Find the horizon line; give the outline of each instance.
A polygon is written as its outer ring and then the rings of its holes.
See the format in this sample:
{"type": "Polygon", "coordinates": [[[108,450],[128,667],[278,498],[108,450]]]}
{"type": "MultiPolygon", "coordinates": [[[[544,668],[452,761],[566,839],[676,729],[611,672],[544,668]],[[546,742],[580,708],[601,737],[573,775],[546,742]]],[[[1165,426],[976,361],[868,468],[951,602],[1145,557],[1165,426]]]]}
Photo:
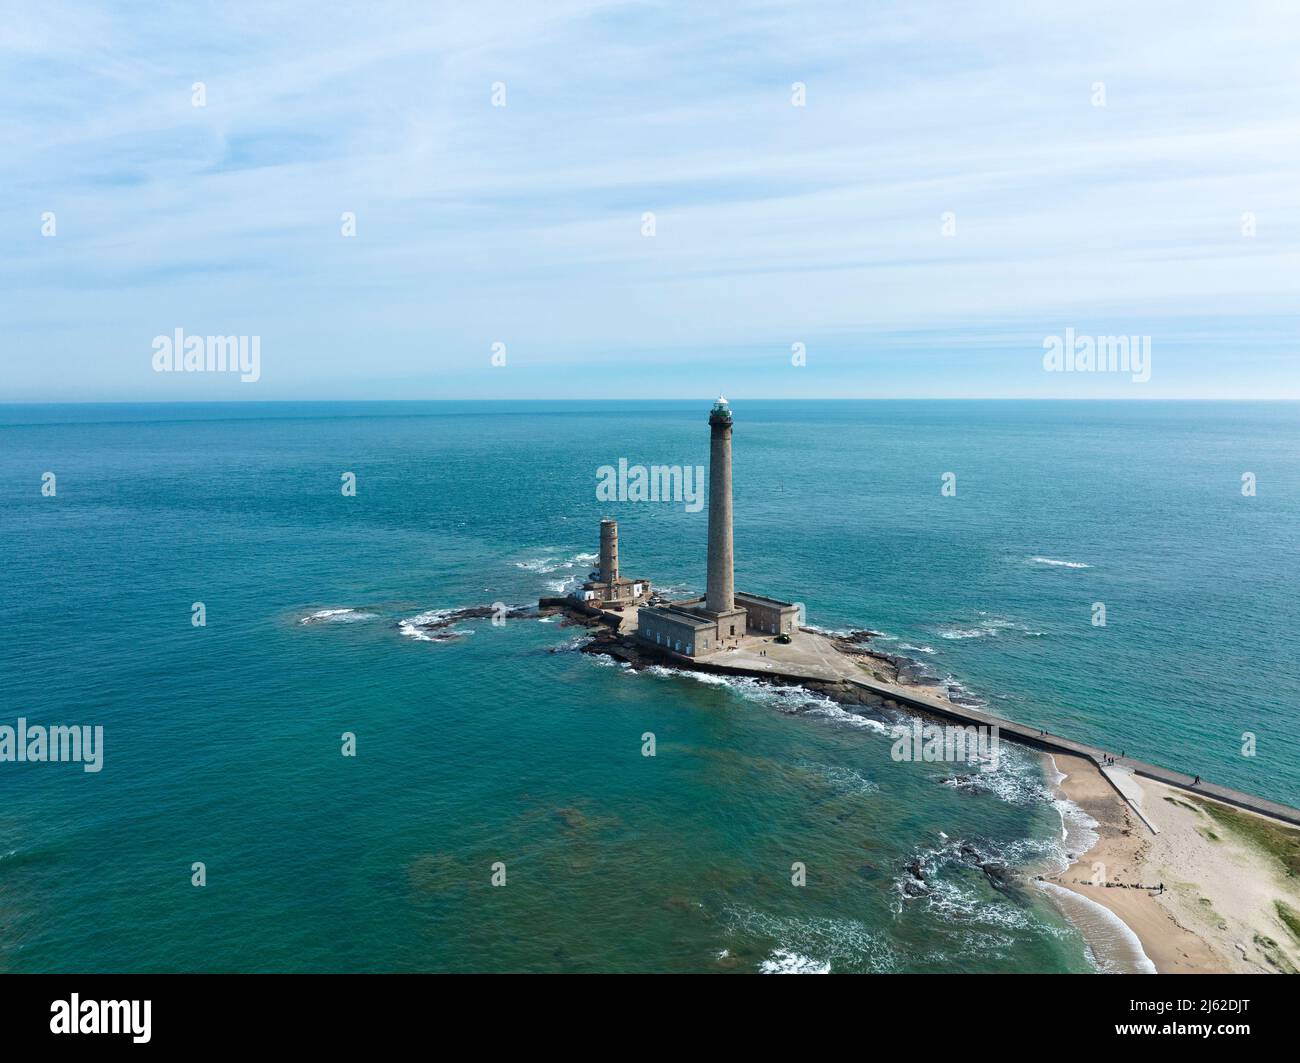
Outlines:
{"type": "MultiPolygon", "coordinates": [[[[714,400],[702,396],[698,398],[691,396],[668,396],[633,398],[580,396],[540,398],[492,398],[470,397],[402,398],[165,399],[57,400],[33,400],[13,401],[0,399],[0,407],[107,406],[274,405],[305,403],[352,405],[364,403],[409,404],[437,402],[496,403],[559,403],[574,402],[643,404],[657,402],[710,402],[714,400]]],[[[1258,403],[1263,404],[1300,403],[1300,397],[1183,397],[1121,398],[1110,396],[1053,397],[1005,396],[887,396],[785,397],[740,395],[737,402],[816,402],[837,403],[860,402],[1021,402],[1044,403],[1258,403]]]]}

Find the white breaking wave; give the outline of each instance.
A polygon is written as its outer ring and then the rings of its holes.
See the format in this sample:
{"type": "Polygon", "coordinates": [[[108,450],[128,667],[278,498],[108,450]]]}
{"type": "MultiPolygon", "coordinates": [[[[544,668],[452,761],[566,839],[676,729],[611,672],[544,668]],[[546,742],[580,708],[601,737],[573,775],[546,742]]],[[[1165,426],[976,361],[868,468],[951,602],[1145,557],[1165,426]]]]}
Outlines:
{"type": "Polygon", "coordinates": [[[879,720],[849,712],[834,702],[828,702],[808,709],[806,715],[825,718],[834,722],[856,727],[871,731],[879,734],[891,734],[892,728],[879,720]]]}
{"type": "Polygon", "coordinates": [[[1061,847],[1056,872],[1063,872],[1069,867],[1072,857],[1077,858],[1092,850],[1100,837],[1096,829],[1099,825],[1097,821],[1071,800],[1067,798],[1059,798],[1053,802],[1062,819],[1061,847]]]}
{"type": "Polygon", "coordinates": [[[999,636],[1005,633],[1016,633],[1031,637],[1041,637],[1044,632],[1031,629],[1024,623],[1006,618],[993,616],[981,611],[979,615],[984,618],[977,621],[978,626],[972,627],[952,626],[939,632],[940,637],[949,640],[974,639],[999,636]]]}
{"type": "Polygon", "coordinates": [[[957,880],[933,876],[927,881],[928,889],[925,898],[932,913],[950,924],[966,925],[973,922],[989,927],[1006,930],[1025,930],[1038,928],[1036,921],[1021,908],[1000,899],[990,899],[981,895],[978,889],[968,883],[957,880]]]}
{"type": "Polygon", "coordinates": [[[859,921],[845,918],[778,916],[745,906],[735,905],[724,910],[730,934],[768,938],[778,943],[759,967],[765,973],[828,973],[833,966],[887,973],[898,969],[900,961],[887,938],[859,921]]]}
{"type": "MultiPolygon", "coordinates": [[[[1052,802],[1061,818],[1060,848],[1055,866],[1051,870],[1057,873],[1065,871],[1071,863],[1071,857],[1077,858],[1090,851],[1100,838],[1096,830],[1099,825],[1097,821],[1069,798],[1058,796],[1052,802]]],[[[1060,771],[1054,756],[1050,753],[1046,755],[1050,762],[1054,776],[1049,783],[1054,791],[1068,776],[1060,771]]]]}
{"type": "Polygon", "coordinates": [[[784,948],[778,948],[760,964],[760,972],[766,974],[830,974],[831,966],[830,961],[819,961],[784,948]]]}
{"type": "Polygon", "coordinates": [[[801,626],[813,632],[829,637],[836,638],[845,637],[850,634],[850,629],[840,629],[828,628],[809,622],[805,622],[801,626]]]}
{"type": "Polygon", "coordinates": [[[891,733],[892,727],[877,719],[850,712],[832,699],[799,686],[779,686],[748,677],[723,675],[679,669],[662,665],[651,665],[638,672],[625,662],[621,662],[631,675],[645,674],[661,678],[687,678],[705,685],[724,688],[748,700],[774,708],[786,714],[798,714],[827,720],[884,735],[891,733]]]}
{"type": "Polygon", "coordinates": [[[399,621],[399,628],[403,634],[419,639],[426,640],[430,637],[418,629],[417,625],[436,623],[449,617],[453,611],[448,609],[429,610],[412,617],[399,621]]]}
{"type": "Polygon", "coordinates": [[[520,561],[513,562],[514,566],[523,570],[545,574],[555,573],[563,569],[572,569],[578,566],[589,567],[593,561],[598,560],[598,555],[593,553],[578,553],[567,557],[551,555],[520,561]]]}
{"type": "Polygon", "coordinates": [[[645,674],[661,678],[687,678],[705,685],[724,688],[746,699],[775,708],[786,713],[798,713],[810,716],[821,717],[884,733],[887,729],[884,723],[848,712],[832,699],[799,686],[783,686],[766,683],[750,677],[732,676],[678,669],[662,665],[651,665],[641,671],[645,674]]]}
{"type": "MultiPolygon", "coordinates": [[[[577,652],[592,642],[594,637],[584,633],[580,633],[571,637],[567,640],[553,647],[550,652],[555,653],[577,652]]],[[[610,663],[616,663],[614,658],[601,654],[588,655],[594,661],[601,664],[610,663]]]]}
{"type": "Polygon", "coordinates": [[[353,623],[373,619],[377,614],[353,608],[335,608],[320,610],[300,619],[299,623],[303,624],[320,623],[353,623]]]}
{"type": "Polygon", "coordinates": [[[1074,569],[1086,569],[1092,566],[1082,562],[1075,562],[1050,558],[1039,556],[1034,556],[1029,559],[1030,562],[1051,566],[1062,567],[1074,569]]]}
{"type": "Polygon", "coordinates": [[[418,641],[447,641],[449,637],[474,634],[473,629],[462,629],[455,625],[438,629],[432,632],[423,630],[424,625],[436,624],[449,618],[457,610],[449,609],[429,610],[399,622],[399,631],[405,636],[418,641]]]}
{"type": "Polygon", "coordinates": [[[821,764],[810,762],[802,762],[797,766],[818,776],[834,789],[856,795],[868,795],[878,793],[880,786],[855,769],[843,766],[821,764]]]}
{"type": "Polygon", "coordinates": [[[516,567],[528,571],[547,573],[555,571],[563,563],[552,557],[513,562],[516,567]]]}
{"type": "Polygon", "coordinates": [[[1051,882],[1035,881],[1036,885],[1050,895],[1072,923],[1084,935],[1090,957],[1095,967],[1102,973],[1130,973],[1153,974],[1157,973],[1154,963],[1146,954],[1136,933],[1120,918],[1098,902],[1051,882]]]}
{"type": "Polygon", "coordinates": [[[940,682],[948,699],[957,704],[972,706],[983,706],[987,703],[983,697],[966,687],[949,672],[940,682]]]}
{"type": "MultiPolygon", "coordinates": [[[[895,883],[898,894],[895,912],[913,904],[922,906],[928,916],[962,933],[955,954],[977,957],[1002,954],[1016,945],[1015,932],[1032,931],[1066,937],[1070,931],[1041,922],[1019,902],[1003,893],[988,870],[1000,867],[1011,873],[1012,882],[1022,882],[1022,874],[1033,874],[1032,868],[1042,864],[1045,850],[1055,854],[1056,839],[1023,838],[1001,843],[980,839],[972,841],[954,840],[940,832],[944,845],[918,851],[895,883]],[[920,882],[914,877],[913,868],[919,864],[925,875],[920,882]]],[[[946,958],[938,951],[925,955],[932,962],[946,958]]]]}
{"type": "MultiPolygon", "coordinates": [[[[1101,973],[1157,973],[1154,963],[1147,957],[1137,936],[1127,924],[1099,903],[1058,884],[1035,879],[1035,884],[1051,896],[1068,919],[1084,936],[1089,958],[1101,973]]],[[[1070,799],[1060,796],[1052,802],[1062,818],[1060,845],[1052,871],[1058,873],[1066,870],[1072,861],[1089,852],[1098,840],[1098,822],[1070,799]]],[[[1059,770],[1054,756],[1047,754],[1054,776],[1051,786],[1056,787],[1068,776],[1059,770]]]]}
{"type": "Polygon", "coordinates": [[[1024,806],[1053,801],[1053,795],[1044,782],[1036,760],[1037,755],[1005,741],[1000,741],[996,770],[986,771],[981,769],[992,765],[976,762],[972,763],[968,770],[956,773],[943,780],[943,784],[966,793],[987,793],[1007,803],[1024,806]]]}

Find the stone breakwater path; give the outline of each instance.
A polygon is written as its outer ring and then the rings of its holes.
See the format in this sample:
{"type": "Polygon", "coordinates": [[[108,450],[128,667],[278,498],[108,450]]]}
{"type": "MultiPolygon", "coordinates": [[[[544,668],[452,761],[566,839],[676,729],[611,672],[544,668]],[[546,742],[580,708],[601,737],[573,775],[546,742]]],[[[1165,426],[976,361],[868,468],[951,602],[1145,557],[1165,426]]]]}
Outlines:
{"type": "MultiPolygon", "coordinates": [[[[808,687],[847,702],[903,708],[965,725],[997,727],[1001,737],[1044,751],[1073,754],[1090,760],[1151,832],[1157,832],[1142,811],[1138,788],[1125,784],[1133,774],[1300,827],[1300,809],[1201,780],[1197,782],[1195,776],[1164,768],[1014,721],[928,693],[924,686],[892,683],[881,673],[896,672],[888,658],[875,653],[849,639],[831,637],[806,629],[797,631],[788,645],[763,637],[746,638],[744,646],[697,660],[636,643],[632,636],[636,626],[635,608],[616,613],[590,611],[582,620],[604,626],[587,651],[612,655],[633,664],[666,663],[682,669],[743,676],[808,687]]],[[[542,604],[560,605],[558,600],[544,600],[542,604]]],[[[571,615],[583,615],[569,607],[571,615]]]]}

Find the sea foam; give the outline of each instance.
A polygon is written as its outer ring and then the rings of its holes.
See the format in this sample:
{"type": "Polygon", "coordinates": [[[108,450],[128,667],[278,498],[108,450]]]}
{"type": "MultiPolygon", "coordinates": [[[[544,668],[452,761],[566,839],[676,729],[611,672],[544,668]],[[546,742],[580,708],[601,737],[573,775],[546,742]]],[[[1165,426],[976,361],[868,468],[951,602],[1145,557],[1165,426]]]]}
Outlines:
{"type": "Polygon", "coordinates": [[[300,619],[299,623],[304,624],[327,623],[355,623],[375,618],[377,614],[354,608],[333,608],[320,610],[300,619]]]}

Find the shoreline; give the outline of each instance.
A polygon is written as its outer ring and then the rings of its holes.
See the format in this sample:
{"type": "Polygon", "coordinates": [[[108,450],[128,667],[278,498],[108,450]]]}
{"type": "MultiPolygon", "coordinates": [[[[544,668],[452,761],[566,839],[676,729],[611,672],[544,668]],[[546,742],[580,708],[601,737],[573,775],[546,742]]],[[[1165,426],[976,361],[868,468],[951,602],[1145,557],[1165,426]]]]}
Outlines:
{"type": "Polygon", "coordinates": [[[1047,753],[1082,756],[1115,777],[1151,780],[1200,800],[1205,799],[1254,814],[1294,829],[1300,828],[1300,809],[1133,758],[997,715],[950,691],[944,682],[924,676],[922,662],[870,648],[868,644],[878,633],[863,629],[835,635],[800,626],[786,644],[778,644],[772,635],[749,634],[745,646],[694,659],[635,639],[637,609],[611,611],[576,605],[570,599],[544,598],[538,603],[541,610],[566,613],[566,620],[595,631],[584,652],[609,655],[637,667],[660,663],[687,671],[747,677],[809,689],[845,703],[904,710],[966,725],[997,727],[1001,738],[1047,753]]]}
{"type": "Polygon", "coordinates": [[[841,702],[997,726],[1005,739],[1038,751],[1052,764],[1068,864],[1063,870],[1032,876],[1035,883],[1083,938],[1099,971],[1162,973],[1294,973],[1300,970],[1300,834],[1297,810],[1127,758],[1109,758],[1103,774],[1102,750],[1000,718],[948,698],[946,688],[922,682],[905,661],[865,645],[875,633],[863,630],[842,637],[801,629],[796,650],[757,638],[765,653],[737,653],[697,660],[643,646],[624,634],[627,616],[575,609],[558,599],[544,599],[539,605],[564,612],[568,621],[597,631],[583,652],[611,656],[639,668],[647,664],[796,685],[841,702]],[[1091,823],[1072,838],[1064,801],[1091,823]],[[1073,852],[1071,842],[1088,848],[1073,852]]]}
{"type": "MultiPolygon", "coordinates": [[[[1145,882],[1143,874],[1150,834],[1095,766],[1083,758],[1069,755],[1047,754],[1057,777],[1054,790],[1090,821],[1091,844],[1078,853],[1067,852],[1068,866],[1057,873],[1041,876],[1044,883],[1105,910],[1138,941],[1142,957],[1157,974],[1183,971],[1227,971],[1226,962],[1155,905],[1154,891],[1134,887],[1160,884],[1145,882]]],[[[1084,925],[1071,915],[1061,897],[1047,890],[1057,907],[1083,936],[1104,971],[1106,940],[1098,941],[1097,928],[1084,925]]]]}
{"type": "Polygon", "coordinates": [[[1131,778],[1124,784],[1135,789],[1143,816],[1160,831],[1153,835],[1096,766],[1083,757],[1052,753],[1059,794],[1093,821],[1096,840],[1059,873],[1042,876],[1044,882],[1102,907],[1131,930],[1158,973],[1290,973],[1300,969],[1300,940],[1282,917],[1280,905],[1293,910],[1300,901],[1300,885],[1289,875],[1278,850],[1252,836],[1255,824],[1285,845],[1288,835],[1300,837],[1291,826],[1199,796],[1191,798],[1155,780],[1131,778]]]}

